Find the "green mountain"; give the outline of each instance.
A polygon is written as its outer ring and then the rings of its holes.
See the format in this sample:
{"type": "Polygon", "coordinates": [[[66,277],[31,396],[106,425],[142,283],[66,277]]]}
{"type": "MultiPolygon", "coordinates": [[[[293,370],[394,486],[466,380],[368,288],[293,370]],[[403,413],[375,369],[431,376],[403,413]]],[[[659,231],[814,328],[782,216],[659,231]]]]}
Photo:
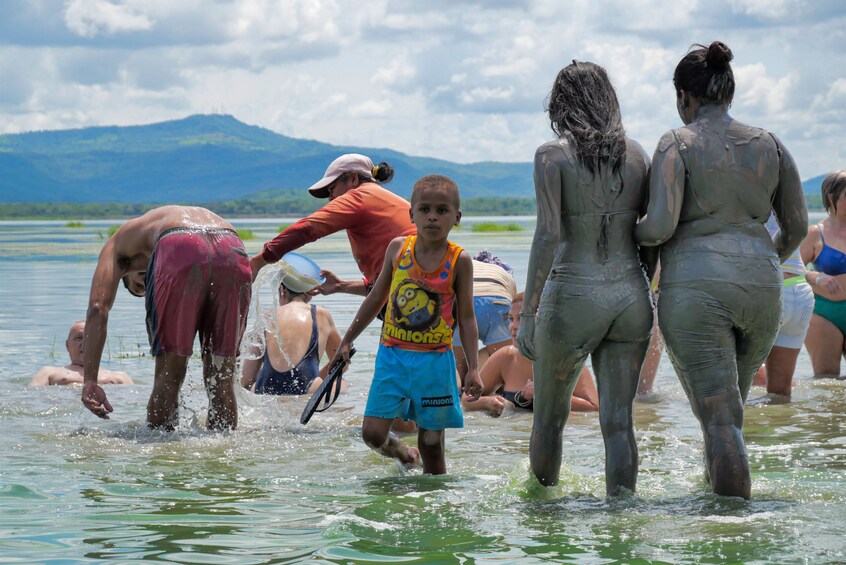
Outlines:
{"type": "MultiPolygon", "coordinates": [[[[228,115],[195,115],[179,120],[139,126],[90,128],[0,135],[0,202],[11,203],[203,203],[247,200],[261,202],[273,199],[303,199],[306,187],[322,176],[326,166],[341,153],[356,152],[366,154],[376,162],[387,161],[395,167],[395,177],[386,187],[407,198],[415,180],[426,174],[437,173],[448,175],[457,182],[464,198],[534,198],[531,163],[511,163],[489,162],[458,164],[443,160],[415,157],[387,149],[335,146],[315,141],[290,138],[256,126],[247,125],[228,115]]],[[[802,183],[806,194],[817,195],[823,177],[819,175],[802,183]]],[[[812,195],[809,205],[817,203],[812,195]]]]}
{"type": "Polygon", "coordinates": [[[414,181],[426,174],[441,173],[455,179],[465,197],[529,197],[534,195],[531,163],[493,163],[459,164],[437,159],[413,157],[393,150],[335,146],[314,141],[290,138],[259,127],[247,125],[228,115],[195,115],[180,120],[131,127],[93,127],[84,129],[0,135],[0,202],[49,202],[200,203],[236,199],[262,191],[304,192],[306,187],[321,177],[327,165],[340,154],[354,152],[366,154],[376,162],[386,161],[395,167],[395,177],[386,187],[408,198],[414,181]]]}

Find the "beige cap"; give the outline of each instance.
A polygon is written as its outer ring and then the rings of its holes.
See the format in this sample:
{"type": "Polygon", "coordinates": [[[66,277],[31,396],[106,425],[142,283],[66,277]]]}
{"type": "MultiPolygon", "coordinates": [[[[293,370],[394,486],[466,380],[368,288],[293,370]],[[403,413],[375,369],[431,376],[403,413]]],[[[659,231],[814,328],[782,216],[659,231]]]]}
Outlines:
{"type": "Polygon", "coordinates": [[[327,168],[322,179],[312,185],[308,190],[311,195],[318,198],[328,198],[329,194],[327,187],[344,173],[351,172],[355,172],[362,175],[367,179],[372,178],[373,163],[369,157],[359,154],[345,154],[334,160],[327,168]]]}

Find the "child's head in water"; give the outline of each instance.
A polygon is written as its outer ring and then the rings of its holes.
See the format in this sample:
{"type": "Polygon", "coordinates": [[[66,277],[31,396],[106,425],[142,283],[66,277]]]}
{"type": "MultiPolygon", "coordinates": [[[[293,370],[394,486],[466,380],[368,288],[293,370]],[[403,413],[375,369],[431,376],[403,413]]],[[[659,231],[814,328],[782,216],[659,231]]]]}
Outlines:
{"type": "Polygon", "coordinates": [[[443,175],[427,175],[418,180],[414,185],[412,192],[410,213],[411,219],[417,228],[418,237],[425,241],[435,241],[446,238],[453,227],[459,224],[462,214],[460,208],[460,199],[458,187],[452,179],[443,175]]]}

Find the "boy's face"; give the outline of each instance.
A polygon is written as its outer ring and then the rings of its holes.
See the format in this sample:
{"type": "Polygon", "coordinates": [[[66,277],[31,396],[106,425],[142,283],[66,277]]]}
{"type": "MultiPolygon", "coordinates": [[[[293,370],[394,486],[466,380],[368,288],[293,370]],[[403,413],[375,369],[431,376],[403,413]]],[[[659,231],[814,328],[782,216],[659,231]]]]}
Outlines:
{"type": "Polygon", "coordinates": [[[414,194],[410,210],[411,219],[417,229],[418,237],[429,240],[443,239],[447,237],[452,227],[458,225],[462,214],[458,208],[456,195],[445,188],[425,188],[419,190],[414,194]]]}

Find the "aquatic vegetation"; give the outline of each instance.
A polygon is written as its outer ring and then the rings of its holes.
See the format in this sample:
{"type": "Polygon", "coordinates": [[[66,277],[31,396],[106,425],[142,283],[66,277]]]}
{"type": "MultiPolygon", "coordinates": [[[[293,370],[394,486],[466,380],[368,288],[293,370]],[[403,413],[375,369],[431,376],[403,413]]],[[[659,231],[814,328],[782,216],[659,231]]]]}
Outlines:
{"type": "Polygon", "coordinates": [[[103,230],[97,230],[97,234],[100,240],[111,238],[114,234],[114,233],[120,229],[121,225],[117,224],[118,225],[113,225],[108,228],[107,232],[104,233],[103,230]]]}
{"type": "Polygon", "coordinates": [[[237,234],[240,239],[245,241],[255,239],[254,232],[250,229],[241,228],[236,230],[237,234]]]}
{"type": "Polygon", "coordinates": [[[472,232],[516,232],[523,231],[523,229],[519,224],[513,223],[482,222],[472,224],[472,232]]]}
{"type": "Polygon", "coordinates": [[[68,221],[65,225],[65,227],[70,228],[81,228],[86,227],[84,223],[80,221],[68,221]]]}
{"type": "Polygon", "coordinates": [[[282,232],[294,224],[288,223],[285,224],[281,224],[277,229],[278,229],[278,232],[282,232]]]}

